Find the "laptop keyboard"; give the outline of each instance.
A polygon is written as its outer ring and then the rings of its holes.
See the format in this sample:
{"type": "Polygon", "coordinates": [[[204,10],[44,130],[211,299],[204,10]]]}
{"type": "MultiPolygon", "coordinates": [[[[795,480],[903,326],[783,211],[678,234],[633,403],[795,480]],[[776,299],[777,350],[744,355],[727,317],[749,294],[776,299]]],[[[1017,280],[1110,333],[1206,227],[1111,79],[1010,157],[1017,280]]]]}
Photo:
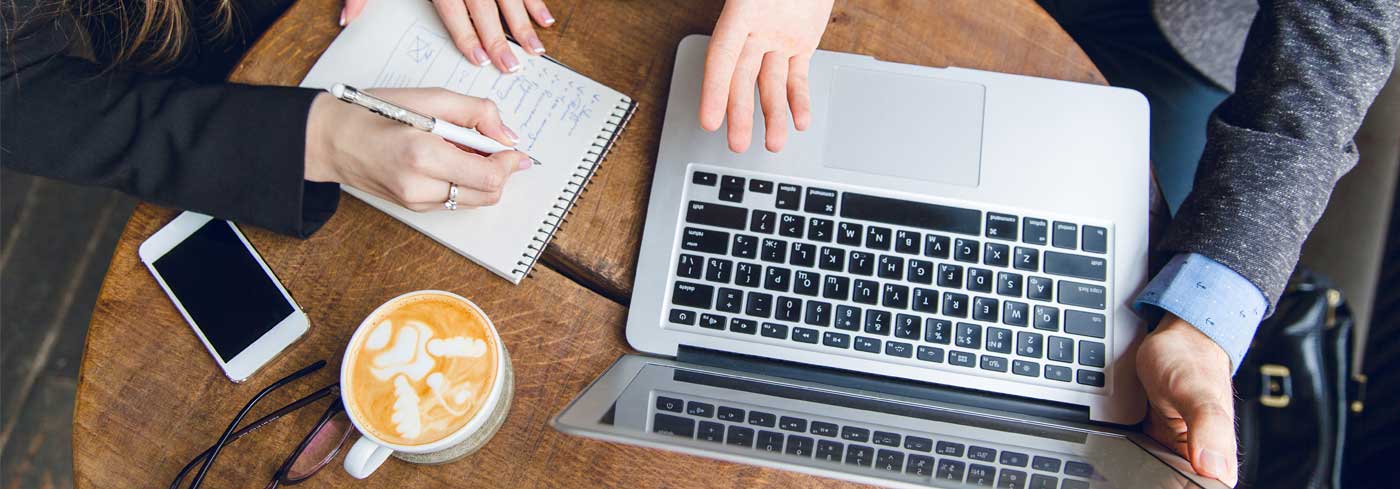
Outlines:
{"type": "Polygon", "coordinates": [[[656,394],[651,423],[651,432],[816,460],[880,470],[930,481],[1012,489],[1070,489],[1089,488],[1095,471],[1089,463],[1067,459],[1061,454],[1040,453],[1022,448],[1009,448],[990,443],[944,437],[877,426],[859,424],[827,417],[704,399],[688,399],[676,394],[656,394]]]}
{"type": "Polygon", "coordinates": [[[838,184],[805,185],[796,179],[694,165],[685,190],[681,241],[671,274],[666,327],[881,361],[989,376],[1056,387],[1097,392],[1104,388],[1112,316],[1106,308],[1111,295],[1111,229],[1078,220],[882,197],[877,192],[838,184]]]}

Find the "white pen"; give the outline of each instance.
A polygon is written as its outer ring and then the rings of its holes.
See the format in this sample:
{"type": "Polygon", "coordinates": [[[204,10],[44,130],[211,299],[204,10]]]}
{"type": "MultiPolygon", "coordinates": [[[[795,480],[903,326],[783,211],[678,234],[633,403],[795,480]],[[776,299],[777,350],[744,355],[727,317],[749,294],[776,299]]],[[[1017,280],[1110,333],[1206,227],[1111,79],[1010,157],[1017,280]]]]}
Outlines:
{"type": "MultiPolygon", "coordinates": [[[[329,89],[330,93],[340,100],[360,106],[385,117],[439,136],[454,143],[488,154],[492,154],[504,151],[522,151],[517,148],[505,145],[472,129],[462,127],[443,120],[407,109],[344,84],[336,84],[329,89]]],[[[540,161],[527,154],[535,165],[541,165],[540,161]]]]}

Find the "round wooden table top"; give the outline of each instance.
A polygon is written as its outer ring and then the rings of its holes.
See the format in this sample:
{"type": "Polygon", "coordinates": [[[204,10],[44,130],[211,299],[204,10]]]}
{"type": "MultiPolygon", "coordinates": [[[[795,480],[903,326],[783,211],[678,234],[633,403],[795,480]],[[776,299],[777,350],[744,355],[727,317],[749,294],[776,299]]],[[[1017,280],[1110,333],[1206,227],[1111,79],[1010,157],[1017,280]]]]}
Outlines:
{"type": "MultiPolygon", "coordinates": [[[[359,485],[417,487],[541,486],[586,487],[729,486],[836,487],[844,482],[562,435],[548,425],[550,418],[628,349],[623,334],[626,310],[675,49],[682,36],[710,31],[723,2],[588,0],[548,0],[559,23],[540,33],[552,56],[584,74],[636,98],[640,108],[587,193],[530,278],[516,287],[363,203],[345,195],[338,213],[310,240],[296,240],[245,226],[246,234],[306,312],[313,326],[305,338],[245,384],[232,384],[223,375],[137,257],[138,245],[177,214],[149,204],[138,207],[121,237],[93,314],[82,363],[74,419],[74,467],[76,484],[86,487],[148,487],[166,484],[191,457],[215,441],[237,410],[261,387],[316,360],[328,359],[329,366],[274,394],[250,415],[254,417],[332,382],[346,340],[364,316],[383,301],[407,291],[425,289],[451,290],[475,301],[492,317],[512,355],[517,378],[513,406],[505,426],[480,453],[445,466],[419,466],[392,460],[359,485]]],[[[867,54],[886,60],[934,66],[957,66],[1103,84],[1103,79],[1081,50],[1033,1],[837,1],[821,48],[867,54]]],[[[231,80],[246,83],[296,85],[336,34],[340,0],[303,0],[294,5],[248,53],[231,80]]],[[[322,401],[228,446],[206,480],[208,487],[261,487],[325,407],[322,401]]],[[[314,487],[352,484],[337,460],[306,484],[314,487]]]]}

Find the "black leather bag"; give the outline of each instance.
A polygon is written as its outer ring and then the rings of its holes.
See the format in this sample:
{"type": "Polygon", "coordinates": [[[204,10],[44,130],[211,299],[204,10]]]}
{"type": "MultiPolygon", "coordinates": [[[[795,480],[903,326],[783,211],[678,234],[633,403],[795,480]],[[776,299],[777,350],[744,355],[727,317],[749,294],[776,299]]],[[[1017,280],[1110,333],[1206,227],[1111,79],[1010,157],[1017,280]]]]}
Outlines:
{"type": "Polygon", "coordinates": [[[1342,458],[1348,411],[1361,406],[1358,399],[1353,407],[1352,391],[1359,392],[1352,384],[1365,378],[1352,379],[1352,317],[1339,292],[1312,274],[1300,272],[1294,278],[1278,303],[1274,314],[1260,325],[1248,354],[1234,377],[1242,463],[1240,487],[1283,488],[1339,488],[1342,458]]]}

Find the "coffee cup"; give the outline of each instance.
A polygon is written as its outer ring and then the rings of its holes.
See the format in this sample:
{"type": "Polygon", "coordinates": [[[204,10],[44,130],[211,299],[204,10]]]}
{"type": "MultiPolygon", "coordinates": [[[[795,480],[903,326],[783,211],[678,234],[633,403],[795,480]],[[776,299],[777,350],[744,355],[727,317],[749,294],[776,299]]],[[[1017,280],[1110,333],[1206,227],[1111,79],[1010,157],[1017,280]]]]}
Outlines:
{"type": "Polygon", "coordinates": [[[487,442],[503,423],[510,405],[514,376],[506,349],[489,317],[468,299],[446,291],[425,290],[403,294],[377,307],[358,327],[347,345],[340,375],[341,394],[348,416],[361,435],[345,456],[344,468],[352,477],[363,479],[373,472],[391,456],[414,463],[446,463],[473,453],[487,442]]]}

